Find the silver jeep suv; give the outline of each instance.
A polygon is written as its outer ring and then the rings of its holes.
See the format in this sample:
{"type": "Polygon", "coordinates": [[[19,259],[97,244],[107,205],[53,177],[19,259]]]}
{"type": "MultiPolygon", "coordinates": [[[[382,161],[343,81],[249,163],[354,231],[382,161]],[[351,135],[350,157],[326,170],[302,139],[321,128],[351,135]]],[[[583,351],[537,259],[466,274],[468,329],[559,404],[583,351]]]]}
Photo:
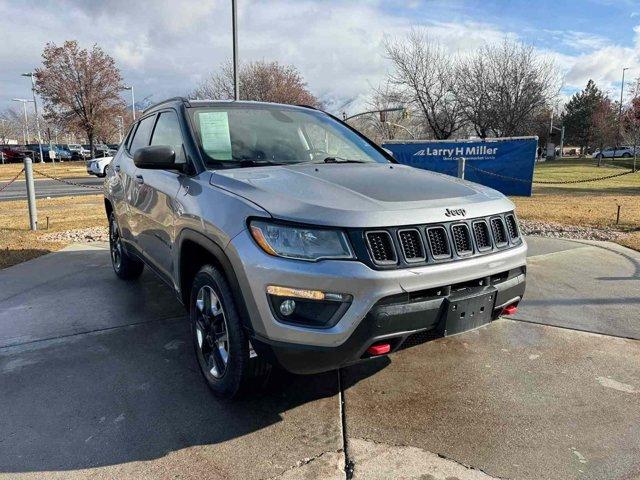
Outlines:
{"type": "Polygon", "coordinates": [[[513,313],[524,292],[526,243],[520,234],[512,203],[500,193],[480,185],[398,164],[387,152],[338,119],[311,107],[248,102],[193,101],[176,97],[149,108],[133,126],[114,157],[105,182],[105,205],[110,227],[111,258],[115,272],[122,279],[137,278],[146,264],[173,289],[189,312],[195,352],[205,380],[216,394],[232,398],[277,364],[297,374],[326,371],[486,324],[500,315],[513,313]]]}

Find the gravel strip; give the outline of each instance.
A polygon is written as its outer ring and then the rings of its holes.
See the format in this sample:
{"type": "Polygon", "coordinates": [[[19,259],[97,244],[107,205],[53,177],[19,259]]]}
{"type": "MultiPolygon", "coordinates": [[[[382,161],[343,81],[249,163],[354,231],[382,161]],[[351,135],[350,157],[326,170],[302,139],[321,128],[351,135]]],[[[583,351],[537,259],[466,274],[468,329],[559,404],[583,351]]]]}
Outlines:
{"type": "Polygon", "coordinates": [[[102,242],[106,242],[109,240],[107,227],[93,227],[88,228],[64,231],[45,234],[41,237],[44,241],[55,242],[63,242],[74,243],[78,242],[83,243],[102,242]]]}
{"type": "Polygon", "coordinates": [[[522,233],[526,235],[530,235],[559,238],[607,241],[611,241],[615,242],[623,238],[627,235],[625,232],[609,227],[595,227],[585,226],[565,225],[552,222],[525,220],[519,220],[522,233]]]}

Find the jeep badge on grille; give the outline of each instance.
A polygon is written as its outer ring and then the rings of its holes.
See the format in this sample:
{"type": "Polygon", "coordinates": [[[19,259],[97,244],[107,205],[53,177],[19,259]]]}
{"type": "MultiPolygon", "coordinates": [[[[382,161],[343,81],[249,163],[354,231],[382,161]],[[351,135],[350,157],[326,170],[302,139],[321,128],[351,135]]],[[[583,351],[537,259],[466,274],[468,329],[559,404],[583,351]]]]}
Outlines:
{"type": "Polygon", "coordinates": [[[460,216],[464,216],[467,214],[466,213],[465,209],[446,209],[445,216],[449,217],[460,216]]]}

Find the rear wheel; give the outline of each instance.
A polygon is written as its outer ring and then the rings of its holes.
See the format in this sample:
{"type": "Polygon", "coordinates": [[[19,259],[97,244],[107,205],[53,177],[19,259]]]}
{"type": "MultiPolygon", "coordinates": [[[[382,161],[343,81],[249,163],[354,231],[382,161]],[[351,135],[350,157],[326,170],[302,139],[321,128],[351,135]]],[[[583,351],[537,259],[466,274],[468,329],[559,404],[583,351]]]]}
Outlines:
{"type": "Polygon", "coordinates": [[[124,280],[134,279],[140,276],[143,270],[144,264],[136,258],[128,254],[123,246],[118,225],[113,212],[109,215],[109,234],[110,252],[113,269],[118,277],[124,280]]]}
{"type": "Polygon", "coordinates": [[[190,302],[190,315],[193,340],[196,357],[202,374],[213,393],[224,398],[234,398],[247,391],[250,387],[261,383],[260,378],[265,379],[270,370],[268,365],[251,353],[248,336],[243,327],[235,305],[233,295],[226,279],[220,271],[211,265],[204,265],[196,275],[191,289],[190,302]]]}

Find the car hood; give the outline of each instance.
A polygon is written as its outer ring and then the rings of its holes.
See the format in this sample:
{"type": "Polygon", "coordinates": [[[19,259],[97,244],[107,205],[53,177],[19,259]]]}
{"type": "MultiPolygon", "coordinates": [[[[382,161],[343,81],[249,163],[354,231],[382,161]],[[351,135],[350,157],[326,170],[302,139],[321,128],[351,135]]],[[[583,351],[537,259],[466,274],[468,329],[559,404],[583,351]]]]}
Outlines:
{"type": "Polygon", "coordinates": [[[397,164],[304,164],[285,166],[258,167],[213,171],[210,180],[211,185],[227,190],[256,204],[276,218],[298,222],[329,226],[364,227],[417,224],[445,221],[457,218],[471,218],[512,210],[513,204],[500,193],[487,187],[448,176],[397,164]],[[464,209],[456,216],[447,215],[447,210],[464,209]]]}

